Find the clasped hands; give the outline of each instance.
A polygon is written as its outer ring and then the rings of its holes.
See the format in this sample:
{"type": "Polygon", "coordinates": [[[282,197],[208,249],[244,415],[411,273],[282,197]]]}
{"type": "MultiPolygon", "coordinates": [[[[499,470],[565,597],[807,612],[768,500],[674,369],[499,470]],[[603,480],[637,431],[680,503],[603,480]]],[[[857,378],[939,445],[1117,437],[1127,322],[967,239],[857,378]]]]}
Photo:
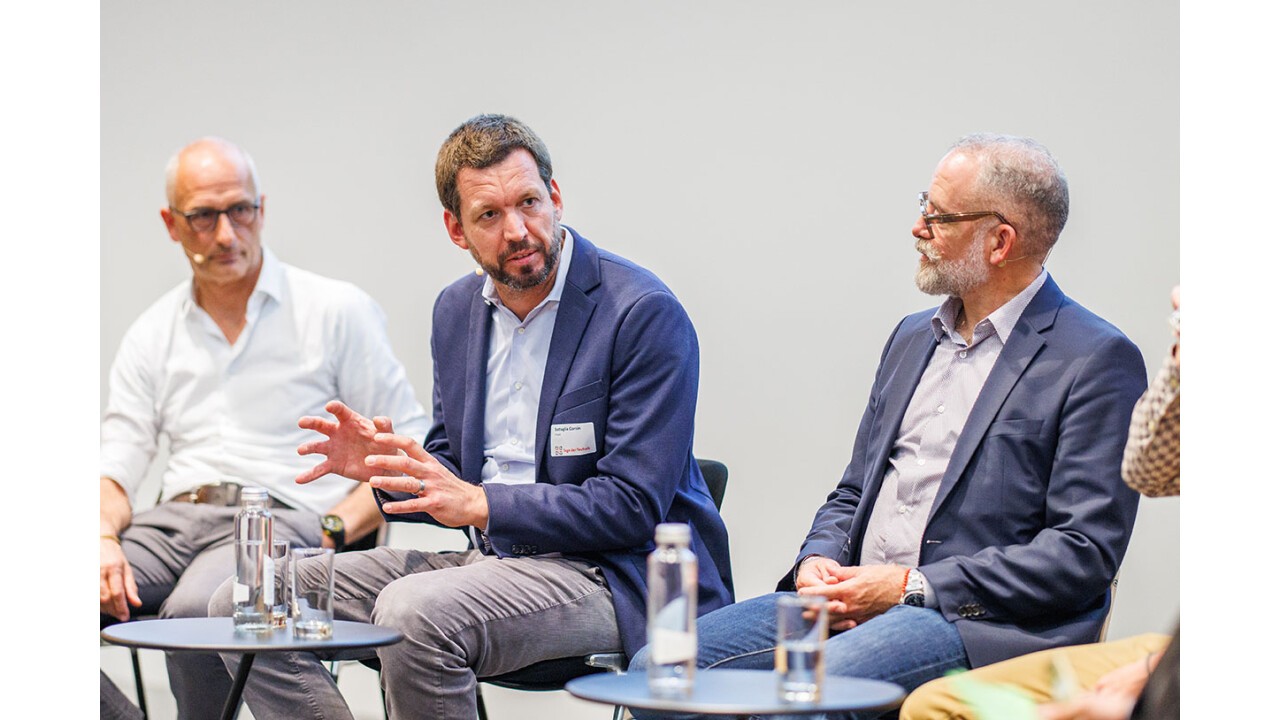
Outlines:
{"type": "Polygon", "coordinates": [[[335,419],[308,416],[299,420],[299,427],[324,434],[325,439],[303,443],[297,450],[300,455],[321,454],[325,459],[296,478],[296,483],[305,484],[331,473],[369,484],[373,488],[417,495],[414,499],[384,503],[381,509],[390,514],[425,512],[447,527],[472,526],[485,529],[488,523],[488,504],[484,489],[459,479],[426,451],[417,439],[394,433],[391,420],[385,417],[366,418],[335,399],[324,407],[335,419]]]}
{"type": "Polygon", "coordinates": [[[845,631],[882,613],[901,601],[903,579],[908,568],[894,565],[842,566],[834,560],[818,556],[804,560],[797,574],[796,585],[799,594],[822,596],[828,598],[828,621],[831,632],[845,631]]]}

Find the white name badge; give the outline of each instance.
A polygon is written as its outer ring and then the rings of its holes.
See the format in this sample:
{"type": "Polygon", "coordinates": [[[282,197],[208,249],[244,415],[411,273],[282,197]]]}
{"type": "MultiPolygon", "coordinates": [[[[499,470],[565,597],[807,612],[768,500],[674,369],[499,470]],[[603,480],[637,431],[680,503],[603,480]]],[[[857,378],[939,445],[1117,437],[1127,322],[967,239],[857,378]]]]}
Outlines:
{"type": "Polygon", "coordinates": [[[596,452],[594,424],[589,422],[586,423],[552,425],[550,443],[552,457],[564,457],[591,454],[596,452]]]}

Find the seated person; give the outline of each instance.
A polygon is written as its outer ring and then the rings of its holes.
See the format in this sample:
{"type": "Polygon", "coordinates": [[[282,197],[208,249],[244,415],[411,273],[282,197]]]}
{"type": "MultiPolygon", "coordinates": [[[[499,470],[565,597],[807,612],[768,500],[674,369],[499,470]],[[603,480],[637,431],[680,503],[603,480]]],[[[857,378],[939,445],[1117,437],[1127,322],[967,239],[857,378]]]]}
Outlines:
{"type": "MultiPolygon", "coordinates": [[[[671,291],[650,272],[600,248],[560,222],[563,205],[546,147],[530,128],[509,116],[481,115],[464,122],[446,140],[436,162],[437,186],[449,238],[482,268],[447,287],[434,303],[431,342],[435,372],[432,426],[423,444],[416,436],[395,433],[386,418],[366,419],[337,401],[327,407],[335,419],[307,418],[303,424],[328,436],[298,449],[326,456],[300,483],[334,472],[370,484],[387,518],[461,528],[472,538],[472,549],[455,554],[385,547],[335,558],[335,617],[398,628],[407,638],[378,650],[389,717],[475,718],[475,678],[510,672],[544,660],[613,651],[633,653],[644,643],[646,586],[645,564],[658,522],[688,523],[698,561],[699,609],[703,613],[732,602],[727,533],[692,454],[699,349],[691,321],[671,291]]],[[[244,695],[255,718],[351,718],[338,688],[315,653],[269,653],[255,660],[244,695]]],[[[215,592],[210,614],[231,614],[230,583],[215,592]]]]}
{"type": "MultiPolygon", "coordinates": [[[[1012,687],[1036,703],[1052,703],[1041,708],[1040,717],[1053,720],[1123,720],[1130,717],[1177,718],[1179,702],[1177,646],[1167,653],[1170,637],[1153,633],[1105,643],[1094,643],[1033,653],[965,673],[959,681],[954,677],[940,678],[919,688],[908,697],[901,710],[903,720],[978,718],[964,690],[966,680],[1012,687]],[[1070,669],[1067,673],[1077,685],[1066,690],[1090,689],[1070,699],[1055,697],[1055,668],[1064,662],[1070,669]],[[1144,704],[1135,713],[1135,704],[1142,695],[1144,704]]],[[[1145,392],[1134,409],[1122,466],[1122,474],[1127,485],[1151,497],[1177,495],[1180,491],[1180,339],[1175,334],[1175,343],[1151,387],[1145,392]]],[[[1179,307],[1179,289],[1172,291],[1175,313],[1179,307]]]]}
{"type": "MultiPolygon", "coordinates": [[[[428,419],[390,345],[382,312],[370,297],[350,284],[324,278],[282,263],[260,242],[266,208],[252,160],[242,149],[223,139],[205,138],[183,148],[170,160],[166,172],[167,206],[160,211],[171,238],[184,251],[194,275],[153,303],[126,332],[111,370],[107,405],[101,427],[100,531],[100,607],[102,624],[127,620],[135,613],[175,617],[204,617],[213,591],[234,572],[232,525],[241,484],[263,485],[272,497],[276,536],[298,545],[338,547],[375,531],[382,521],[369,488],[332,474],[300,487],[292,479],[311,463],[295,454],[296,445],[309,434],[297,425],[298,416],[318,412],[335,396],[364,411],[381,408],[409,431],[427,428],[428,419]],[[171,446],[157,506],[134,515],[133,505],[162,435],[171,446]]],[[[169,653],[167,663],[180,718],[218,717],[232,682],[216,654],[169,653]]]]}
{"type": "MultiPolygon", "coordinates": [[[[1134,523],[1138,495],[1124,486],[1120,474],[1124,429],[1145,381],[1140,352],[1121,332],[1064,295],[1042,266],[1068,218],[1067,183],[1057,163],[1042,145],[1024,138],[977,134],[962,139],[940,160],[912,231],[919,256],[916,284],[926,293],[947,296],[941,307],[902,319],[886,344],[845,475],[817,513],[795,563],[777,589],[827,598],[831,635],[826,647],[826,673],[883,680],[911,689],[952,669],[978,667],[1032,651],[1096,639],[1109,607],[1108,587],[1122,560],[1134,523]]],[[[699,667],[765,669],[775,665],[775,593],[724,608],[698,619],[699,667]]],[[[637,671],[648,663],[644,650],[630,664],[637,671]]]]}

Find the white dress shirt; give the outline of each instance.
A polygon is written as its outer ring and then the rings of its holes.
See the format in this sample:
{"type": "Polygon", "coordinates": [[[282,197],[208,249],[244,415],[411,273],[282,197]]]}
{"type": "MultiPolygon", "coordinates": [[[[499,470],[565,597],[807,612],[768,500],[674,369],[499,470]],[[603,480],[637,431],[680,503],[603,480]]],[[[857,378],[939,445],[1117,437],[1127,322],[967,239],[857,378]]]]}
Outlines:
{"type": "Polygon", "coordinates": [[[247,306],[246,325],[232,345],[209,315],[195,303],[192,281],[184,282],[161,297],[134,322],[123,339],[110,373],[108,401],[101,428],[101,474],[118,482],[133,500],[163,435],[169,438],[170,455],[162,477],[161,501],[211,482],[225,481],[262,486],[289,506],[324,514],[354,489],[354,481],[329,474],[306,485],[295,484],[294,477],[323,459],[320,455],[298,456],[298,444],[323,437],[296,425],[304,415],[325,416],[326,402],[337,398],[362,415],[388,415],[399,433],[424,438],[430,422],[390,345],[384,314],[371,297],[350,283],[329,279],[286,265],[264,246],[262,271],[247,306]]]}
{"type": "MultiPolygon", "coordinates": [[[[573,234],[562,229],[564,240],[552,290],[522,321],[502,303],[492,278],[486,275],[481,291],[482,296],[491,309],[491,323],[486,371],[486,395],[484,419],[484,461],[481,471],[482,483],[527,484],[536,482],[535,449],[538,411],[544,374],[559,304],[572,255],[573,234]]],[[[486,552],[493,552],[482,528],[468,528],[474,547],[486,552]]]]}
{"type": "Polygon", "coordinates": [[[486,373],[486,394],[484,432],[484,462],[481,473],[482,483],[526,484],[536,482],[535,452],[537,415],[545,369],[559,304],[572,255],[573,243],[571,232],[563,231],[564,241],[555,280],[549,293],[522,321],[501,302],[492,279],[486,276],[481,292],[491,311],[492,318],[486,373]]]}

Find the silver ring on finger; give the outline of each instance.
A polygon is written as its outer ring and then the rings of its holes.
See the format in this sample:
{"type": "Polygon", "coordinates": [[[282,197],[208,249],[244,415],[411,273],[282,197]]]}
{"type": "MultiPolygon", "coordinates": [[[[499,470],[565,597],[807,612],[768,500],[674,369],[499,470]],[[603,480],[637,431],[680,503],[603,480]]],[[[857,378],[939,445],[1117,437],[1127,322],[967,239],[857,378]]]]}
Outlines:
{"type": "Polygon", "coordinates": [[[421,479],[417,479],[419,484],[416,494],[420,496],[425,492],[426,486],[425,481],[421,479]]]}

